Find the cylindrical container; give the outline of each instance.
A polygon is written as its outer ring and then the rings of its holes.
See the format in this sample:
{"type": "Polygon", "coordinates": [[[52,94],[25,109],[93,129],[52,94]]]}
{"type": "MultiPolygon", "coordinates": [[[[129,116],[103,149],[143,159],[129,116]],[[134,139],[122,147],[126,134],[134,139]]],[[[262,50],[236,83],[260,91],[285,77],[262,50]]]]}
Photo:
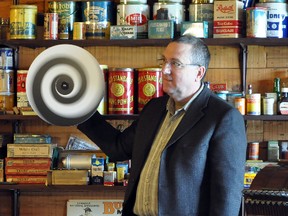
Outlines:
{"type": "Polygon", "coordinates": [[[130,68],[110,68],[108,74],[108,113],[111,114],[134,114],[134,69],[130,68]]]}
{"type": "Polygon", "coordinates": [[[176,31],[179,32],[180,32],[181,28],[181,24],[184,20],[185,22],[185,5],[184,5],[181,3],[166,1],[159,1],[158,3],[154,3],[153,8],[153,19],[155,19],[157,18],[157,14],[159,10],[163,10],[164,9],[168,11],[168,20],[173,20],[176,26],[176,31]]]}
{"type": "Polygon", "coordinates": [[[267,8],[261,7],[251,7],[246,9],[246,37],[253,38],[266,38],[267,36],[267,8]]]}
{"type": "Polygon", "coordinates": [[[14,71],[12,70],[0,70],[0,92],[5,92],[14,93],[14,71]]]}
{"type": "Polygon", "coordinates": [[[48,12],[51,13],[58,13],[59,19],[58,24],[58,29],[59,39],[71,39],[72,37],[73,28],[73,24],[75,21],[79,21],[81,14],[79,17],[80,12],[78,6],[79,8],[79,3],[74,1],[50,1],[52,2],[48,2],[48,12]]]}
{"type": "Polygon", "coordinates": [[[263,114],[266,115],[272,115],[276,114],[274,112],[274,98],[272,97],[266,97],[264,98],[263,99],[263,114]]]}
{"type": "Polygon", "coordinates": [[[36,37],[36,24],[37,10],[37,6],[35,5],[14,5],[10,7],[10,38],[13,39],[35,39],[36,37]]]}
{"type": "Polygon", "coordinates": [[[246,108],[245,110],[246,106],[246,99],[243,97],[236,97],[234,100],[234,105],[236,109],[238,109],[241,114],[244,115],[246,114],[246,108]]]}
{"type": "Polygon", "coordinates": [[[287,3],[270,2],[267,2],[263,3],[257,3],[256,6],[259,7],[263,7],[267,8],[267,38],[286,38],[288,34],[287,29],[288,24],[287,7],[287,3]]]}
{"type": "Polygon", "coordinates": [[[148,37],[148,21],[150,18],[150,9],[148,3],[147,5],[147,0],[138,0],[140,1],[132,0],[120,0],[120,4],[117,5],[117,25],[126,25],[137,26],[137,38],[139,39],[148,37]]]}
{"type": "Polygon", "coordinates": [[[12,111],[14,106],[14,93],[6,92],[0,92],[0,110],[3,111],[12,111]]]}
{"type": "Polygon", "coordinates": [[[193,0],[190,2],[192,2],[189,6],[189,21],[199,22],[203,21],[207,21],[208,23],[208,37],[211,38],[213,37],[213,27],[214,11],[214,7],[213,0],[193,0]]]}
{"type": "Polygon", "coordinates": [[[86,2],[82,2],[82,21],[86,22],[87,24],[90,23],[97,23],[98,28],[95,30],[98,30],[98,33],[103,32],[103,37],[108,39],[109,37],[110,39],[110,26],[115,24],[115,17],[114,2],[112,1],[88,1],[86,2]]]}
{"type": "Polygon", "coordinates": [[[47,40],[57,40],[58,38],[58,20],[59,18],[57,13],[44,13],[44,39],[47,40]]]}
{"type": "Polygon", "coordinates": [[[98,106],[97,110],[100,114],[105,115],[103,114],[108,114],[107,109],[107,103],[108,99],[107,94],[107,89],[108,83],[107,85],[108,73],[108,65],[100,65],[102,71],[104,75],[105,84],[105,88],[104,95],[98,106]]]}
{"type": "Polygon", "coordinates": [[[70,154],[63,158],[62,161],[63,167],[67,169],[91,169],[91,155],[70,155],[70,154]]]}
{"type": "Polygon", "coordinates": [[[11,48],[0,48],[0,69],[7,70],[12,70],[14,68],[13,59],[13,49],[11,48]]]}
{"type": "Polygon", "coordinates": [[[137,70],[138,72],[138,112],[140,112],[148,101],[153,98],[162,96],[163,95],[162,82],[162,75],[161,68],[142,68],[137,70]]]}
{"type": "Polygon", "coordinates": [[[246,97],[246,109],[247,115],[261,115],[261,94],[255,93],[253,94],[247,94],[246,97]]]}
{"type": "Polygon", "coordinates": [[[28,70],[18,70],[17,73],[17,102],[16,106],[19,108],[25,107],[29,107],[30,106],[29,103],[26,92],[26,81],[28,70]]]}
{"type": "Polygon", "coordinates": [[[86,23],[86,35],[85,33],[86,39],[109,39],[110,35],[110,32],[108,35],[107,30],[108,29],[101,24],[102,23],[93,22],[90,22],[86,23]]]}
{"type": "Polygon", "coordinates": [[[249,150],[248,154],[249,160],[258,160],[259,158],[259,142],[250,142],[248,146],[249,150]]]}
{"type": "Polygon", "coordinates": [[[83,22],[74,22],[73,27],[74,25],[73,30],[73,40],[83,40],[87,37],[85,37],[86,29],[86,24],[83,22]]]}

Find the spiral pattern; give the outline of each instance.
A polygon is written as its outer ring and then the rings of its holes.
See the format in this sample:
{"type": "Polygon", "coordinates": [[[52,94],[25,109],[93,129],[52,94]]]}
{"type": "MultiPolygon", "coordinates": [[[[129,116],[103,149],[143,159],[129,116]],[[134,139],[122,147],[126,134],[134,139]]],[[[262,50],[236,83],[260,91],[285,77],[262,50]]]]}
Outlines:
{"type": "Polygon", "coordinates": [[[57,45],[47,49],[37,56],[31,65],[28,72],[26,84],[26,90],[28,99],[34,111],[45,121],[51,124],[62,126],[75,125],[84,121],[94,114],[104,94],[104,78],[103,73],[96,59],[87,51],[80,47],[72,45],[57,45]]]}

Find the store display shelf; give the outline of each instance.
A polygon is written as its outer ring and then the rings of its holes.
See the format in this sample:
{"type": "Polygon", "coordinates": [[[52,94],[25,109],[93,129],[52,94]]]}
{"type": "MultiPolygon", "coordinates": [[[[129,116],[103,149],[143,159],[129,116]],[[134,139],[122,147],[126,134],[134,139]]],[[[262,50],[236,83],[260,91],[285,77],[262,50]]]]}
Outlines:
{"type": "Polygon", "coordinates": [[[245,115],[244,118],[246,120],[252,120],[269,121],[287,121],[288,119],[288,115],[245,115]]]}

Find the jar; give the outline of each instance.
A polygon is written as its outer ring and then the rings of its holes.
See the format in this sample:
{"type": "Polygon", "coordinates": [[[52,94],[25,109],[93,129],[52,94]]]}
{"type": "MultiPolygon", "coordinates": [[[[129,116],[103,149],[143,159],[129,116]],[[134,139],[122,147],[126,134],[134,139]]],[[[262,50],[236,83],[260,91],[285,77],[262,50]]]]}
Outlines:
{"type": "Polygon", "coordinates": [[[126,25],[137,26],[137,38],[140,39],[148,38],[148,20],[150,19],[149,12],[150,14],[150,9],[148,3],[147,5],[147,0],[138,0],[140,1],[132,0],[120,0],[120,4],[117,5],[117,25],[126,25]]]}
{"type": "Polygon", "coordinates": [[[279,105],[279,111],[281,115],[288,115],[288,88],[281,88],[282,95],[279,105]]]}

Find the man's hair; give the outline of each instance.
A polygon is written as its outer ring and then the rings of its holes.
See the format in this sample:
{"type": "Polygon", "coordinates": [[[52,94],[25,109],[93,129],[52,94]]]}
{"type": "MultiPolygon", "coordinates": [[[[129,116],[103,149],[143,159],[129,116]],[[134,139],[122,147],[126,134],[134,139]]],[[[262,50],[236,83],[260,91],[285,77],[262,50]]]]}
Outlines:
{"type": "Polygon", "coordinates": [[[191,57],[190,55],[191,64],[200,65],[200,66],[204,66],[207,72],[210,60],[210,53],[208,48],[206,44],[199,38],[193,37],[195,36],[190,35],[186,34],[188,35],[183,35],[174,39],[173,42],[187,44],[192,45],[191,50],[191,57]]]}

